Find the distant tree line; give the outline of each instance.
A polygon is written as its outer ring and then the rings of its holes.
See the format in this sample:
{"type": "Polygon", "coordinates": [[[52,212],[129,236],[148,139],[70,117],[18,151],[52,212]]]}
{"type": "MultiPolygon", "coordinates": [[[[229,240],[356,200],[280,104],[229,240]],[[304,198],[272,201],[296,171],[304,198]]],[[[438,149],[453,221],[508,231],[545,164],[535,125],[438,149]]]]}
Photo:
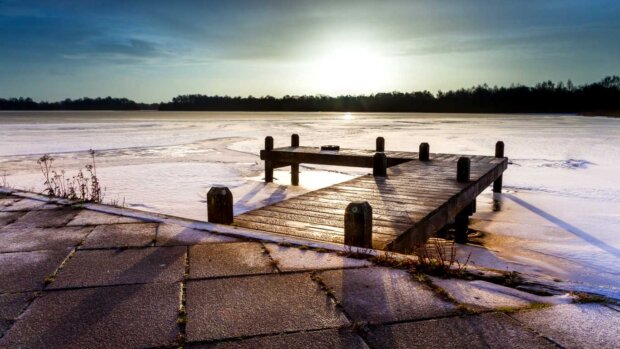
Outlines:
{"type": "Polygon", "coordinates": [[[134,110],[157,109],[158,104],[150,104],[140,103],[124,98],[114,98],[110,97],[102,98],[101,97],[95,98],[66,99],[62,101],[52,102],[41,101],[37,102],[29,98],[21,98],[14,98],[4,99],[0,98],[0,110],[134,110]]]}
{"type": "Polygon", "coordinates": [[[322,95],[310,96],[286,96],[279,98],[269,96],[261,97],[241,97],[194,95],[183,95],[176,97],[170,102],[159,104],[159,110],[177,110],[196,111],[200,110],[221,111],[334,111],[367,112],[474,112],[487,113],[496,112],[509,113],[522,112],[529,113],[582,112],[598,110],[620,110],[620,76],[605,77],[599,82],[576,86],[571,81],[555,83],[549,81],[537,84],[532,87],[520,85],[512,85],[508,87],[490,87],[485,84],[466,89],[444,92],[440,91],[435,95],[428,91],[403,93],[397,92],[355,96],[350,95],[334,97],[322,95]]]}
{"type": "Polygon", "coordinates": [[[156,109],[164,111],[302,111],[377,112],[464,112],[487,113],[575,113],[616,111],[620,110],[620,76],[609,76],[598,82],[576,86],[571,81],[555,83],[551,81],[542,82],[533,86],[515,85],[508,87],[502,87],[483,85],[434,94],[428,91],[379,93],[368,95],[348,95],[335,97],[323,95],[285,96],[280,98],[270,96],[252,97],[211,96],[198,94],[177,96],[170,102],[155,104],[138,103],[124,98],[83,98],[75,100],[66,99],[60,102],[36,102],[29,98],[0,99],[0,110],[125,110],[156,109]]]}

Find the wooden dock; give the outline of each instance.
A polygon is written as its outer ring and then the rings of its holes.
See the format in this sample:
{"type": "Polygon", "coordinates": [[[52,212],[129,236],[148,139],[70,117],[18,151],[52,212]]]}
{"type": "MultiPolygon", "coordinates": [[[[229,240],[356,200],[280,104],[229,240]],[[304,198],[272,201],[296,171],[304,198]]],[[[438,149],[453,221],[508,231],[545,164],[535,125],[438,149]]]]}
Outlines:
{"type": "Polygon", "coordinates": [[[234,217],[234,225],[256,230],[311,239],[407,253],[417,244],[424,242],[447,224],[456,222],[456,239],[460,242],[466,241],[467,219],[475,210],[475,198],[487,187],[495,182],[494,191],[501,191],[501,175],[507,168],[508,160],[503,155],[503,142],[498,142],[495,156],[469,156],[429,153],[429,144],[423,143],[420,147],[421,152],[397,152],[383,151],[383,140],[378,138],[376,150],[322,150],[318,147],[299,147],[299,138],[293,135],[291,147],[273,149],[273,140],[267,137],[265,150],[261,151],[261,158],[265,163],[267,181],[273,181],[273,168],[291,166],[292,183],[297,184],[299,180],[299,164],[303,163],[373,168],[373,173],[255,210],[234,217]]]}

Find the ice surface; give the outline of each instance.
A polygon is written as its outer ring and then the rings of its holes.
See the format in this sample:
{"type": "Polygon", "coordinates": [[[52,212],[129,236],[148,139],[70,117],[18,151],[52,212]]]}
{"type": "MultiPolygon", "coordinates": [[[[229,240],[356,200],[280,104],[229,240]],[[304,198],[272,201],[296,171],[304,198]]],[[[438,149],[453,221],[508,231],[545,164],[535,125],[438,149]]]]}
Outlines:
{"type": "Polygon", "coordinates": [[[277,169],[273,184],[262,183],[263,165],[258,156],[266,135],[274,136],[276,147],[289,145],[291,133],[299,133],[302,145],[338,144],[342,147],[373,149],[376,136],[384,136],[387,150],[416,151],[420,142],[430,142],[432,152],[493,155],[496,140],[504,140],[511,164],[504,177],[504,187],[510,191],[494,202],[490,191],[480,198],[476,227],[487,232],[488,246],[493,249],[492,255],[477,256],[483,261],[503,261],[511,268],[528,265],[530,272],[538,271],[553,275],[574,287],[596,290],[618,296],[620,248],[620,119],[566,115],[397,114],[287,113],[138,112],[1,112],[0,117],[0,174],[6,173],[9,184],[26,189],[42,190],[42,179],[35,160],[43,153],[53,153],[57,167],[72,173],[88,162],[88,148],[97,150],[98,173],[106,191],[106,198],[136,208],[204,220],[206,216],[205,194],[211,185],[229,185],[235,197],[235,212],[239,213],[366,173],[368,169],[337,168],[311,165],[301,166],[300,187],[290,187],[288,168],[277,169]],[[502,206],[502,211],[492,211],[497,204],[502,206]]]}

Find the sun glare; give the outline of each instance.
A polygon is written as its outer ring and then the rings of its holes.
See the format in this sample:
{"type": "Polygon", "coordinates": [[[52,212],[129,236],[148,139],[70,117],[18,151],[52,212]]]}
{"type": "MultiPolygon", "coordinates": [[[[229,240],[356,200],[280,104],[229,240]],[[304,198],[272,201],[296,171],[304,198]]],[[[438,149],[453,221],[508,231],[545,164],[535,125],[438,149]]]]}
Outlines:
{"type": "Polygon", "coordinates": [[[331,94],[357,94],[374,92],[382,89],[385,84],[387,77],[386,65],[384,61],[379,55],[368,49],[352,46],[343,46],[330,49],[323,55],[317,59],[311,78],[315,86],[321,91],[331,94]]]}

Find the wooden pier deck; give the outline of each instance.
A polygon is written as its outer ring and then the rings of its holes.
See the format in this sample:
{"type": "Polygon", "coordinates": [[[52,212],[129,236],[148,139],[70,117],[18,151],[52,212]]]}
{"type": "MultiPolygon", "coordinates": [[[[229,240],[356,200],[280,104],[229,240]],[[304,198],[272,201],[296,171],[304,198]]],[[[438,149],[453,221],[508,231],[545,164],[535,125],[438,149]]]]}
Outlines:
{"type": "MultiPolygon", "coordinates": [[[[345,211],[350,202],[368,202],[372,208],[372,248],[408,253],[417,243],[422,243],[446,225],[465,216],[465,221],[475,210],[475,198],[494,181],[501,191],[501,175],[507,169],[508,159],[503,157],[503,142],[500,150],[496,149],[496,156],[468,156],[471,170],[469,180],[457,182],[457,162],[463,155],[447,154],[430,154],[427,161],[421,161],[419,152],[381,152],[387,156],[387,176],[367,175],[248,212],[234,217],[234,224],[241,227],[279,234],[289,235],[316,240],[340,243],[345,242],[345,211]]],[[[291,166],[293,179],[297,175],[299,163],[304,163],[373,168],[373,157],[377,152],[373,150],[342,149],[337,151],[322,151],[317,147],[304,147],[296,146],[272,149],[267,141],[265,150],[261,151],[261,157],[266,163],[266,179],[271,180],[269,172],[278,167],[291,166]]]]}

